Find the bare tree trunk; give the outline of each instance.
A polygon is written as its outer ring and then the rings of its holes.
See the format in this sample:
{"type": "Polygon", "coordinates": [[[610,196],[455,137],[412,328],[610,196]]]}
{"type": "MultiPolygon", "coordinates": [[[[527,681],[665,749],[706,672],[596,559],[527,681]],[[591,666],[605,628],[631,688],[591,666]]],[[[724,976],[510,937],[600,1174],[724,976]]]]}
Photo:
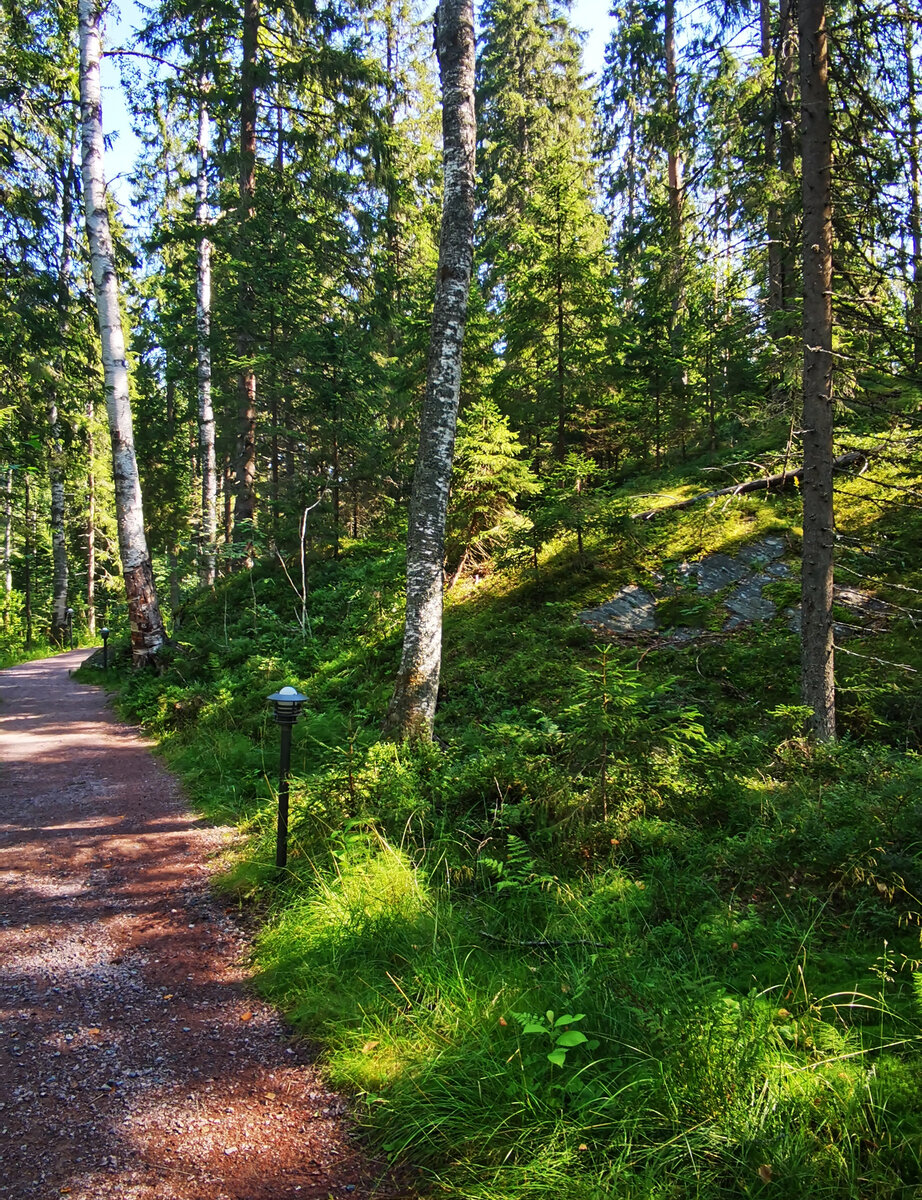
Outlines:
{"type": "Polygon", "coordinates": [[[10,608],[13,581],[12,576],[12,540],[13,518],[13,467],[8,467],[5,488],[5,500],[4,515],[5,519],[4,534],[4,582],[6,606],[4,612],[4,626],[9,627],[11,616],[10,608]]]}
{"type": "Polygon", "coordinates": [[[799,305],[798,256],[799,215],[791,194],[795,189],[797,142],[797,113],[798,39],[794,0],[780,0],[778,58],[778,89],[777,100],[779,131],[778,139],[780,176],[783,189],[783,198],[779,210],[778,240],[780,257],[781,308],[777,318],[775,339],[779,352],[780,374],[774,395],[779,407],[794,407],[796,389],[790,381],[795,375],[795,346],[799,334],[797,313],[799,305]]]}
{"type": "Polygon", "coordinates": [[[566,453],[567,427],[566,378],[566,342],[563,249],[562,244],[563,226],[562,200],[559,182],[555,194],[556,217],[555,240],[556,258],[555,262],[556,354],[556,382],[558,413],[558,418],[555,454],[558,461],[563,461],[566,453]]]}
{"type": "Polygon", "coordinates": [[[804,704],[813,710],[812,729],[818,740],[835,738],[834,648],[832,619],[834,528],[833,485],[832,298],[831,128],[825,0],[799,0],[799,29],[802,125],[804,314],[803,319],[804,362],[803,375],[804,435],[802,609],[802,695],[804,704]]]}
{"type": "Polygon", "coordinates": [[[58,394],[65,363],[68,329],[69,281],[71,265],[71,248],[75,231],[72,205],[73,157],[69,155],[60,173],[61,201],[61,253],[59,265],[57,306],[58,310],[57,330],[59,341],[57,378],[50,383],[47,404],[47,417],[49,430],[48,465],[51,500],[50,521],[52,548],[52,599],[50,640],[53,645],[64,645],[68,630],[67,609],[68,605],[69,568],[65,524],[64,452],[58,394]]]}
{"type": "Polygon", "coordinates": [[[217,521],[217,485],[215,439],[215,422],[211,391],[212,373],[210,338],[211,332],[211,267],[212,247],[206,231],[209,223],[207,166],[209,149],[209,117],[206,103],[207,81],[204,75],[200,81],[199,117],[197,142],[196,223],[199,231],[196,303],[198,413],[201,468],[201,517],[200,572],[203,587],[213,587],[215,580],[217,521]]]}
{"type": "Polygon", "coordinates": [[[142,499],[135,452],[126,355],[103,170],[103,139],[101,117],[100,64],[101,52],[100,11],[95,0],[78,0],[80,39],[80,89],[82,132],[82,167],[86,222],[100,333],[108,419],[111,443],[118,537],[131,631],[133,663],[138,666],[148,663],[166,639],[158,602],[144,528],[142,499]]]}
{"type": "MultiPolygon", "coordinates": [[[[781,213],[776,199],[769,199],[766,215],[767,251],[767,328],[770,340],[774,343],[778,337],[784,305],[782,251],[783,226],[781,213]]],[[[765,122],[764,161],[769,181],[769,196],[774,191],[773,181],[777,166],[777,123],[778,115],[777,88],[772,86],[766,106],[765,122]]],[[[771,0],[760,0],[760,55],[767,62],[773,55],[771,0]]],[[[782,370],[781,358],[776,349],[771,370],[771,394],[774,407],[783,407],[784,397],[780,381],[782,370]]]]}
{"type": "MultiPolygon", "coordinates": [[[[258,0],[245,0],[242,36],[240,144],[238,219],[239,258],[242,272],[238,312],[237,353],[242,364],[238,384],[238,418],[237,457],[235,477],[234,541],[250,544],[255,515],[256,441],[256,374],[251,361],[255,340],[250,323],[254,297],[249,275],[247,243],[250,222],[253,216],[257,135],[257,97],[256,60],[260,17],[258,0]]],[[[249,550],[241,560],[249,564],[251,557],[249,550]]]]}
{"type": "Polygon", "coordinates": [[[31,485],[28,471],[24,471],[24,613],[26,628],[25,647],[31,649],[33,641],[33,608],[32,569],[35,543],[34,528],[34,517],[31,500],[31,485]]]}
{"type": "Polygon", "coordinates": [[[907,94],[909,181],[910,200],[909,219],[909,230],[911,241],[911,272],[909,314],[909,331],[911,340],[913,366],[918,370],[922,364],[922,181],[920,177],[920,116],[917,78],[913,44],[914,28],[912,15],[905,0],[901,0],[899,9],[903,32],[907,94]]]}
{"type": "Polygon", "coordinates": [[[229,455],[225,455],[222,478],[223,523],[224,545],[231,545],[233,538],[232,499],[233,491],[233,475],[229,455]]]}
{"type": "Polygon", "coordinates": [[[63,645],[68,629],[67,615],[69,574],[65,525],[64,455],[59,411],[53,394],[48,403],[49,440],[48,455],[48,466],[51,498],[50,511],[50,525],[52,549],[52,602],[50,640],[54,645],[63,645]]]}
{"type": "Polygon", "coordinates": [[[671,243],[672,307],[670,317],[669,342],[673,361],[670,382],[674,411],[683,417],[687,402],[688,377],[685,362],[685,334],[686,304],[684,248],[684,199],[683,163],[680,152],[680,126],[678,72],[675,38],[676,0],[665,0],[664,10],[665,30],[665,61],[667,85],[667,105],[669,117],[667,139],[667,166],[671,243]]]}
{"type": "Polygon", "coordinates": [[[432,736],[440,673],[444,576],[444,537],[460,393],[462,349],[472,271],[476,124],[474,100],[475,41],[472,0],[441,0],[436,15],[436,33],[442,88],[444,194],[426,390],[421,423],[421,436],[410,505],[407,551],[406,619],[402,659],[384,728],[396,736],[429,740],[432,736]]]}
{"type": "Polygon", "coordinates": [[[683,211],[683,165],[679,150],[678,72],[675,39],[675,21],[676,9],[675,0],[665,0],[665,28],[664,41],[667,88],[667,103],[669,115],[669,129],[667,141],[667,168],[670,218],[674,247],[680,246],[683,211]]]}
{"type": "Polygon", "coordinates": [[[168,574],[172,629],[174,638],[179,625],[179,616],[181,605],[181,574],[178,556],[175,549],[170,549],[167,554],[169,576],[168,574]]]}
{"type": "Polygon", "coordinates": [[[91,398],[87,404],[87,445],[88,463],[87,486],[87,558],[86,565],[87,617],[88,631],[91,638],[95,638],[96,626],[95,593],[96,547],[95,533],[96,513],[96,486],[94,462],[95,442],[93,430],[94,403],[91,398]]]}

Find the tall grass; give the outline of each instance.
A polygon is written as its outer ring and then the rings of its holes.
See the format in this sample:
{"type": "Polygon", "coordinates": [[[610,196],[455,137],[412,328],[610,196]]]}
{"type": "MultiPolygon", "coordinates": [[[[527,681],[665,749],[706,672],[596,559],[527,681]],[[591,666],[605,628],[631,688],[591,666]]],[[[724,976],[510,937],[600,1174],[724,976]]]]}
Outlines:
{"type": "MultiPolygon", "coordinates": [[[[437,745],[412,749],[381,742],[379,730],[399,652],[400,554],[385,546],[349,546],[340,562],[311,564],[310,630],[293,626],[285,583],[267,571],[237,576],[188,606],[179,644],[165,654],[162,676],[131,676],[121,691],[126,711],[158,734],[196,802],[215,819],[237,822],[247,837],[221,886],[261,915],[253,962],[261,986],[323,1050],[331,1079],[355,1095],[359,1122],[385,1154],[414,1164],[434,1195],[483,1200],[561,1200],[764,1197],[902,1199],[922,1192],[920,925],[922,921],[922,674],[888,672],[869,660],[846,658],[839,673],[843,741],[820,748],[803,739],[797,691],[797,640],[784,620],[681,646],[597,646],[572,615],[699,552],[732,549],[766,532],[780,532],[797,554],[796,497],[748,497],[722,509],[694,509],[640,528],[626,516],[640,501],[613,485],[581,562],[565,544],[549,545],[538,567],[502,571],[449,597],[437,745]],[[277,735],[263,698],[288,682],[312,697],[294,736],[289,870],[280,875],[272,865],[277,735]]],[[[840,531],[900,552],[900,579],[922,588],[915,515],[883,513],[857,490],[839,512],[840,531]]],[[[876,638],[849,647],[922,669],[922,655],[907,621],[897,615],[876,638]]],[[[678,477],[637,483],[636,491],[693,489],[706,480],[678,477]]]]}

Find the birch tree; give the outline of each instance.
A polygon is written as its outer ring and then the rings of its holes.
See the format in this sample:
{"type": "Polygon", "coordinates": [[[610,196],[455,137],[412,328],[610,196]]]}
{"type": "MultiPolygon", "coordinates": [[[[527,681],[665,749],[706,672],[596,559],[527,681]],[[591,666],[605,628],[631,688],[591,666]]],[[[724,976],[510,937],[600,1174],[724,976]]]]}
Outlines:
{"type": "Polygon", "coordinates": [[[474,95],[475,43],[472,0],[441,0],[436,12],[436,42],[442,88],[443,168],[444,188],[436,284],[420,442],[410,504],[407,549],[406,617],[402,659],[384,727],[397,737],[428,740],[432,737],[441,663],[445,528],[460,392],[462,349],[472,271],[473,243],[476,125],[474,95]]]}
{"type": "Polygon", "coordinates": [[[145,533],[142,500],[134,442],[127,360],[105,187],[100,77],[101,43],[101,13],[97,0],[79,0],[81,139],[83,189],[86,224],[101,345],[107,411],[111,442],[118,539],[129,614],[133,662],[138,666],[146,664],[166,640],[145,533]]]}

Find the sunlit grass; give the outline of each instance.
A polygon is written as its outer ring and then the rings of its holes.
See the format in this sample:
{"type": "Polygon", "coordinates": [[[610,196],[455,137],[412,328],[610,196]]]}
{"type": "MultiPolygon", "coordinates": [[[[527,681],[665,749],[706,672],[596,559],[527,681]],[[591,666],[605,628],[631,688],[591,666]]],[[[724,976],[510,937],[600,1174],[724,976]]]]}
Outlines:
{"type": "MultiPolygon", "coordinates": [[[[612,480],[579,559],[571,538],[550,541],[540,556],[463,580],[448,597],[437,744],[407,749],[380,740],[381,723],[400,649],[400,547],[346,546],[340,562],[311,566],[310,634],[293,624],[288,586],[270,574],[222,582],[217,598],[196,600],[162,678],[131,677],[121,701],[162,738],[193,799],[216,820],[236,822],[243,833],[222,882],[262,923],[253,958],[262,988],[306,1034],[321,1040],[330,1079],[356,1096],[359,1121],[384,1154],[415,1164],[434,1195],[474,1200],[723,1200],[732,1197],[903,1199],[922,1187],[922,692],[916,675],[857,654],[922,668],[914,627],[898,607],[877,634],[853,638],[838,663],[842,742],[818,748],[805,738],[798,694],[798,640],[782,618],[684,648],[612,644],[604,660],[590,633],[573,619],[628,584],[717,550],[728,554],[767,534],[783,536],[793,566],[799,550],[799,497],[795,491],[708,502],[637,523],[630,515],[654,504],[650,492],[690,495],[749,472],[735,463],[762,455],[769,468],[778,446],[767,435],[762,445],[630,482],[612,480]],[[281,683],[296,683],[311,696],[294,734],[290,858],[284,873],[274,869],[277,733],[264,698],[281,683]],[[566,1048],[563,1065],[548,1060],[555,1022],[584,1036],[566,1048]],[[602,664],[618,703],[603,699],[602,664]]],[[[897,606],[915,601],[893,585],[921,586],[916,511],[882,503],[889,491],[866,476],[842,476],[837,529],[843,569],[859,572],[863,586],[897,606]]],[[[886,483],[906,482],[908,466],[876,459],[873,476],[886,483]]],[[[779,585],[779,604],[796,601],[796,580],[779,585]]]]}

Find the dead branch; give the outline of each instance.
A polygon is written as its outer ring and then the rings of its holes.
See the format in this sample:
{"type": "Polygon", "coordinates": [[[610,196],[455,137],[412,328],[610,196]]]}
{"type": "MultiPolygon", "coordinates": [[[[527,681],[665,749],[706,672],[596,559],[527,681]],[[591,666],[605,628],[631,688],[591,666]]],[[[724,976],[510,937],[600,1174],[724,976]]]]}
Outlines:
{"type": "MultiPolygon", "coordinates": [[[[802,478],[803,468],[793,470],[755,479],[751,479],[729,487],[707,491],[686,499],[636,514],[633,519],[650,520],[663,513],[687,508],[704,500],[727,496],[741,495],[763,490],[782,490],[792,486],[802,478]]],[[[851,451],[837,457],[833,462],[833,471],[841,471],[858,464],[865,465],[869,451],[851,451]]]]}

